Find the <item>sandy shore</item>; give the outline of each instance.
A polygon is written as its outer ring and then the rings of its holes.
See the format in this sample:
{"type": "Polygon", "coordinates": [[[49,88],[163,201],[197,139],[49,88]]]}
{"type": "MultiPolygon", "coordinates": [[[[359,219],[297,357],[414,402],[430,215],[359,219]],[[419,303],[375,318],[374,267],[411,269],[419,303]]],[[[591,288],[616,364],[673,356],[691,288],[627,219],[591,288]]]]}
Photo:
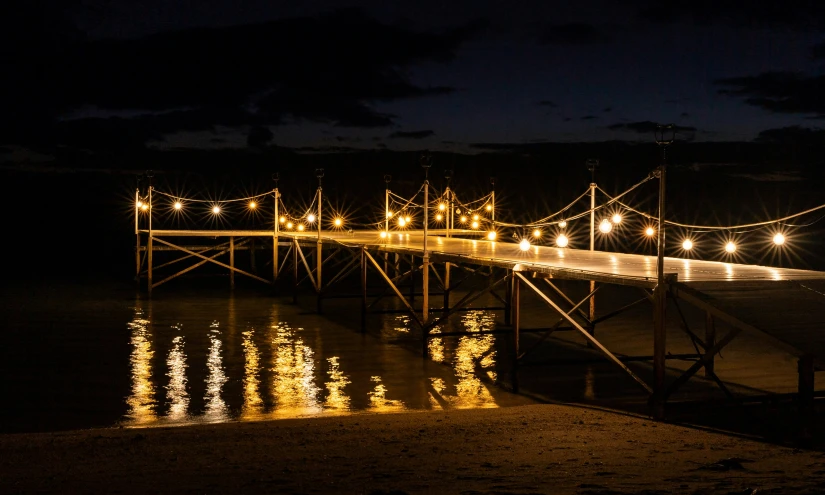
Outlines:
{"type": "Polygon", "coordinates": [[[601,494],[624,493],[821,493],[825,491],[825,454],[780,446],[608,412],[557,405],[530,405],[511,408],[314,418],[150,429],[107,429],[39,434],[0,435],[0,492],[5,493],[231,493],[346,493],[365,494],[442,493],[492,494],[578,493],[601,494]]]}

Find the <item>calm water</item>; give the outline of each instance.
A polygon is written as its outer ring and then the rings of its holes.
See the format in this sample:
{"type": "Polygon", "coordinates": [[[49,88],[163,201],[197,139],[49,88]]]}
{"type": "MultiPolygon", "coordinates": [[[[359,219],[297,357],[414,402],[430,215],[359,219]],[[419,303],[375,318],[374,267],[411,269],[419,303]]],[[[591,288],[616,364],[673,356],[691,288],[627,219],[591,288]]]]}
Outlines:
{"type": "MultiPolygon", "coordinates": [[[[507,349],[493,336],[432,338],[429,348],[431,360],[420,357],[420,339],[405,315],[385,315],[370,323],[370,332],[363,336],[354,325],[342,325],[329,318],[309,313],[276,297],[257,292],[231,294],[224,288],[185,293],[166,290],[150,300],[137,298],[132,287],[82,284],[45,285],[4,290],[2,320],[5,338],[2,353],[2,383],[6,390],[0,431],[41,431],[102,426],[154,426],[425,409],[498,407],[529,402],[492,385],[507,349]]],[[[494,328],[495,315],[487,311],[474,311],[455,317],[447,328],[474,331],[494,328]]],[[[330,311],[346,311],[348,303],[330,301],[330,311]]]]}

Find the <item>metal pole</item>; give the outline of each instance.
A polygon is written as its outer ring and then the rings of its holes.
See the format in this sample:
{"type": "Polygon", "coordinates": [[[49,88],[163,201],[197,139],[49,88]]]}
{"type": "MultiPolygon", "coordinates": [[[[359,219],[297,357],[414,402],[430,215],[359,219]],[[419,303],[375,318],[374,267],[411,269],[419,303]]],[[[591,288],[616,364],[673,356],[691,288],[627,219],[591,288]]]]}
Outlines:
{"type": "MultiPolygon", "coordinates": [[[[595,215],[596,193],[596,183],[592,181],[590,185],[591,199],[590,226],[590,250],[592,253],[595,249],[595,215]]],[[[595,320],[596,306],[595,296],[591,296],[589,303],[589,319],[591,322],[595,320]]],[[[590,292],[592,293],[595,289],[595,280],[590,280],[590,292]]],[[[594,325],[590,325],[589,332],[594,336],[595,330],[594,325]]],[[[592,176],[596,173],[593,171],[592,176]]]]}
{"type": "Polygon", "coordinates": [[[139,190],[140,189],[136,188],[135,199],[135,205],[134,203],[135,211],[135,224],[136,246],[135,256],[136,268],[136,281],[139,288],[141,276],[141,264],[140,245],[139,222],[139,212],[140,208],[138,207],[139,197],[139,190]]]}
{"type": "Polygon", "coordinates": [[[520,282],[517,277],[513,277],[512,302],[511,301],[513,320],[513,347],[511,385],[514,392],[518,392],[519,387],[517,370],[518,370],[519,343],[520,323],[520,282]]]}
{"type": "Polygon", "coordinates": [[[298,290],[299,282],[298,265],[299,261],[298,246],[298,241],[297,237],[293,239],[293,299],[293,303],[297,304],[298,300],[298,290]]]}
{"type": "Polygon", "coordinates": [[[229,262],[231,268],[229,274],[230,284],[230,288],[234,290],[235,286],[234,267],[235,252],[234,247],[234,236],[230,236],[230,247],[229,258],[230,264],[229,262]]]}
{"type": "Polygon", "coordinates": [[[495,191],[494,189],[495,181],[494,179],[490,182],[493,187],[493,188],[491,192],[491,216],[492,230],[495,230],[495,191]]]}
{"type": "Polygon", "coordinates": [[[147,259],[147,270],[148,292],[151,296],[153,279],[153,243],[152,220],[153,205],[152,204],[152,190],[153,188],[150,184],[148,192],[148,201],[149,205],[148,212],[148,228],[147,259]]]}
{"type": "Polygon", "coordinates": [[[279,191],[276,186],[274,197],[274,225],[273,248],[273,282],[278,279],[279,261],[279,191]]]}
{"type": "Polygon", "coordinates": [[[657,131],[657,142],[662,148],[662,160],[658,169],[659,185],[659,194],[657,236],[657,285],[654,290],[655,311],[654,316],[654,344],[653,361],[654,373],[653,416],[657,419],[664,419],[664,406],[666,363],[666,327],[665,323],[667,299],[667,289],[664,270],[665,229],[666,167],[666,149],[673,141],[675,134],[672,126],[658,126],[657,131]],[[666,130],[674,133],[668,140],[665,135],[666,130]]]}
{"type": "Polygon", "coordinates": [[[323,169],[317,173],[319,182],[317,196],[318,201],[317,212],[317,258],[316,262],[317,282],[317,312],[322,313],[322,296],[321,292],[322,284],[322,266],[323,262],[321,234],[322,226],[322,210],[321,206],[322,202],[322,191],[321,182],[323,175],[323,169]]]}
{"type": "Polygon", "coordinates": [[[431,164],[431,157],[426,153],[422,158],[421,164],[425,171],[424,192],[424,198],[423,207],[424,211],[423,220],[423,230],[424,234],[423,243],[423,253],[422,302],[422,321],[427,323],[429,315],[429,267],[428,240],[428,227],[429,219],[428,215],[429,205],[428,194],[429,190],[428,171],[431,164]]]}
{"type": "MultiPolygon", "coordinates": [[[[709,312],[706,312],[705,339],[706,350],[712,348],[716,343],[716,338],[715,323],[713,315],[709,312]]],[[[705,369],[705,376],[710,378],[714,373],[714,357],[712,355],[706,358],[704,369],[705,369]]]]}
{"type": "Polygon", "coordinates": [[[366,247],[362,245],[360,254],[361,272],[361,287],[362,291],[361,310],[361,330],[363,334],[366,330],[366,322],[368,302],[367,295],[367,270],[366,247]]]}
{"type": "MultiPolygon", "coordinates": [[[[389,212],[390,214],[389,205],[389,195],[390,191],[388,187],[389,181],[389,176],[385,174],[385,181],[387,184],[385,191],[385,227],[384,231],[387,236],[387,240],[389,240],[389,212]]],[[[384,272],[386,273],[388,270],[388,253],[384,252],[384,272]]]]}

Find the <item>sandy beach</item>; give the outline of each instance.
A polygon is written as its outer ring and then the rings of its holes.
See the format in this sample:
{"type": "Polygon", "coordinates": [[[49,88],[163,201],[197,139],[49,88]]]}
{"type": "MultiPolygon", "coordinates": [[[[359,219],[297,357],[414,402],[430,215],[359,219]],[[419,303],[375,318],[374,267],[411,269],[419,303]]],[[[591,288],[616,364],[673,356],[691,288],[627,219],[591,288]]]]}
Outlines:
{"type": "Polygon", "coordinates": [[[825,453],[803,450],[606,411],[569,406],[543,404],[494,409],[376,414],[144,429],[121,428],[0,436],[0,492],[7,493],[316,493],[390,494],[417,493],[515,494],[587,493],[592,494],[635,493],[746,494],[761,493],[822,493],[825,489],[825,453]]]}

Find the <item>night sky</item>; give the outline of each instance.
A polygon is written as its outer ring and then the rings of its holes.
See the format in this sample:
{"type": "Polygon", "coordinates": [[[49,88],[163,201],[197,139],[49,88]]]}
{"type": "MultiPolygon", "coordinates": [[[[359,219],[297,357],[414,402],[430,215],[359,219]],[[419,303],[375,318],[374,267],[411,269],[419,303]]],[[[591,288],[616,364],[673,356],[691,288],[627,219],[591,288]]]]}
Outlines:
{"type": "Polygon", "coordinates": [[[764,1],[760,2],[698,0],[687,3],[631,1],[540,2],[423,1],[285,2],[267,0],[139,1],[41,1],[21,2],[2,22],[4,70],[0,100],[0,143],[44,151],[59,145],[87,149],[245,148],[275,145],[312,151],[352,148],[473,152],[491,143],[608,141],[651,141],[655,122],[678,124],[680,138],[689,141],[751,141],[778,133],[817,133],[825,112],[825,2],[764,1]]]}

